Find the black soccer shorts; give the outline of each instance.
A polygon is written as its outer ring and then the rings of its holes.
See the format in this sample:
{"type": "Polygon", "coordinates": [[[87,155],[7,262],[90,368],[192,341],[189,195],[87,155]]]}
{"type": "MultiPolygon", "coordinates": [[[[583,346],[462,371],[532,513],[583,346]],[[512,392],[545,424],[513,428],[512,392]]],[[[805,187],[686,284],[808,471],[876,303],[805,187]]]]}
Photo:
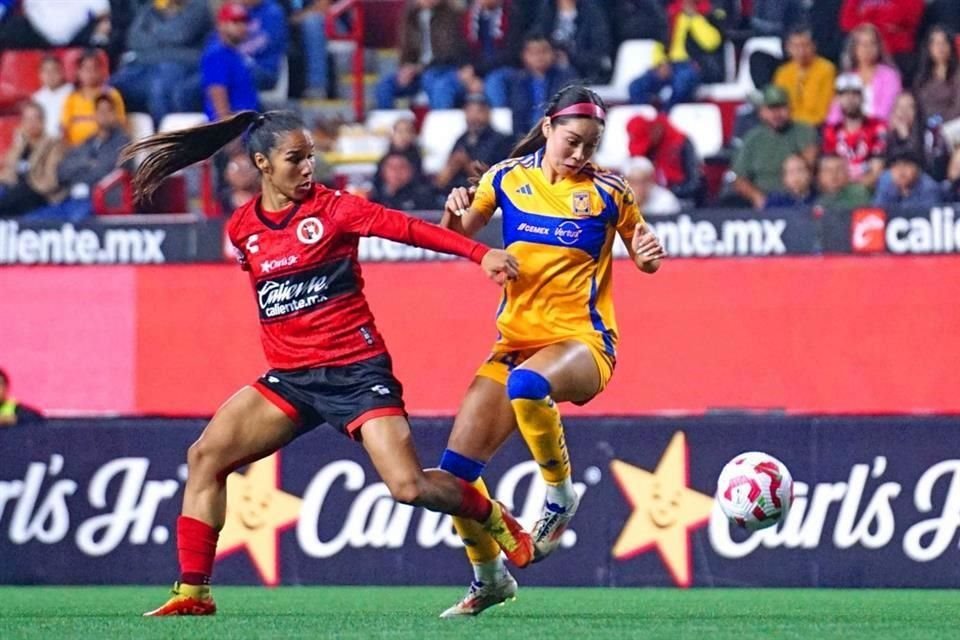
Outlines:
{"type": "Polygon", "coordinates": [[[387,354],[381,354],[371,358],[344,366],[320,367],[290,371],[270,370],[254,384],[255,388],[301,426],[302,433],[308,431],[326,422],[348,437],[357,439],[359,428],[370,419],[386,416],[406,416],[402,385],[393,374],[391,357],[387,354]]]}

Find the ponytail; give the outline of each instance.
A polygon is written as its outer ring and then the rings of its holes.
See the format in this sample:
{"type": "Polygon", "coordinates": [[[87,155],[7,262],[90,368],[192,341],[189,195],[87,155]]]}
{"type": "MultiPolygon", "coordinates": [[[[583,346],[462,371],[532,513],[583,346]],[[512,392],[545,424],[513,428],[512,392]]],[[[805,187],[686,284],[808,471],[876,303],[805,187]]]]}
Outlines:
{"type": "Polygon", "coordinates": [[[133,160],[138,154],[146,152],[147,156],[135,171],[133,178],[134,193],[138,201],[149,200],[164,180],[174,173],[193,164],[207,159],[250,128],[262,124],[266,116],[247,110],[215,122],[185,129],[156,134],[127,145],[122,149],[118,164],[122,164],[133,160]]]}

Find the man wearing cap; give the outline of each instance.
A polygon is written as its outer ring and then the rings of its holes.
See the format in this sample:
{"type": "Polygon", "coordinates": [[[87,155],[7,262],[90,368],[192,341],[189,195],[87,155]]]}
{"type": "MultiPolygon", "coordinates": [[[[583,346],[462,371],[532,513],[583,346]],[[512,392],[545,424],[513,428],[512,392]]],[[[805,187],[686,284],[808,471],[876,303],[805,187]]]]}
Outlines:
{"type": "Polygon", "coordinates": [[[817,157],[817,135],[815,130],[808,125],[791,121],[787,92],[775,85],[768,85],[760,95],[759,115],[761,123],[749,131],[744,138],[743,144],[735,155],[731,169],[734,175],[733,190],[757,209],[764,209],[768,193],[784,191],[781,169],[787,157],[793,154],[800,156],[812,167],[817,157]]]}
{"type": "Polygon", "coordinates": [[[931,207],[943,202],[943,195],[939,184],[930,176],[923,172],[922,159],[915,151],[905,150],[893,156],[889,161],[888,168],[879,178],[873,204],[877,206],[908,206],[931,207]]]}
{"type": "Polygon", "coordinates": [[[491,110],[490,103],[483,94],[471,94],[465,99],[464,112],[468,130],[457,139],[444,167],[437,175],[435,181],[437,188],[444,191],[454,187],[468,186],[471,175],[471,166],[475,161],[490,166],[500,161],[508,156],[511,148],[511,141],[509,137],[495,130],[491,124],[491,110]]]}
{"type": "Polygon", "coordinates": [[[866,116],[863,112],[863,82],[857,74],[845,73],[838,77],[836,83],[836,91],[843,118],[841,122],[826,126],[824,130],[823,152],[827,154],[836,154],[846,159],[851,179],[872,190],[883,169],[883,159],[886,149],[886,139],[887,127],[882,121],[866,116]]]}
{"type": "Polygon", "coordinates": [[[259,110],[259,100],[253,74],[254,60],[240,52],[238,47],[248,36],[249,15],[245,7],[237,2],[228,2],[222,5],[217,15],[217,26],[218,36],[208,44],[201,59],[201,69],[204,110],[210,120],[222,119],[238,111],[249,109],[259,110]]]}

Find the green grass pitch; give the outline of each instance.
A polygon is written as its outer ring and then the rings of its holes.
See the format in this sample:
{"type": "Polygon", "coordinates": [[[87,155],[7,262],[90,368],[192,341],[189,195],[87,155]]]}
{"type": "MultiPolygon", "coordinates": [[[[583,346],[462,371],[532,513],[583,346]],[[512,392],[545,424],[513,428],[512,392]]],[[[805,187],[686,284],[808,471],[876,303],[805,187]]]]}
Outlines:
{"type": "Polygon", "coordinates": [[[273,589],[250,587],[215,587],[219,613],[213,618],[143,619],[140,613],[163,602],[164,589],[153,587],[0,587],[0,638],[7,640],[22,638],[169,638],[179,640],[250,638],[395,638],[402,639],[465,638],[587,640],[596,638],[691,639],[697,640],[770,638],[827,639],[929,639],[957,637],[958,627],[954,614],[960,609],[960,591],[890,590],[601,589],[522,588],[518,599],[473,619],[439,620],[436,615],[460,596],[463,590],[449,587],[292,587],[273,589]]]}

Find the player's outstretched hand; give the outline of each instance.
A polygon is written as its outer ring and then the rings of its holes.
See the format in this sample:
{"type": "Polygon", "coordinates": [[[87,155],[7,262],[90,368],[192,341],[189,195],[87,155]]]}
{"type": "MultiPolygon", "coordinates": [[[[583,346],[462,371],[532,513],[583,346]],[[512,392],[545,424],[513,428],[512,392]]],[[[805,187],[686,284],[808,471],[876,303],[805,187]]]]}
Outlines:
{"type": "Polygon", "coordinates": [[[476,190],[476,186],[471,186],[469,189],[464,187],[457,187],[452,189],[445,202],[445,212],[448,212],[458,217],[465,215],[469,210],[471,204],[476,190]]]}
{"type": "Polygon", "coordinates": [[[508,280],[516,280],[519,274],[519,265],[517,259],[504,250],[498,249],[491,249],[484,256],[481,263],[481,267],[487,275],[498,284],[502,286],[508,280]]]}
{"type": "Polygon", "coordinates": [[[634,234],[632,240],[632,248],[635,255],[637,265],[641,270],[654,272],[659,266],[659,261],[667,256],[666,252],[658,237],[644,224],[641,223],[636,225],[634,234]]]}

